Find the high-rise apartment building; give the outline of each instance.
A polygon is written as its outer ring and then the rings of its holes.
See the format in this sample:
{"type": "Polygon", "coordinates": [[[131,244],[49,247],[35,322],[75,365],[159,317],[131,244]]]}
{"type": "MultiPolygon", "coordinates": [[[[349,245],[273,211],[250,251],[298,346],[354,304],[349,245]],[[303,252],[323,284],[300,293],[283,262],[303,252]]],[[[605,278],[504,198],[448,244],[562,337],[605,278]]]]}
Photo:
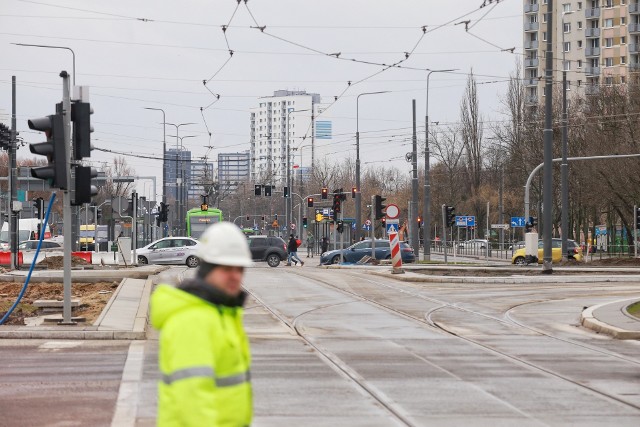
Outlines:
{"type": "MultiPolygon", "coordinates": [[[[557,82],[562,79],[562,71],[567,70],[568,90],[589,95],[598,94],[602,85],[626,84],[631,72],[640,71],[640,8],[637,0],[592,0],[588,1],[562,0],[555,0],[553,14],[553,36],[554,68],[553,79],[557,82]]],[[[547,37],[547,20],[548,4],[547,0],[524,0],[524,81],[526,96],[525,101],[528,106],[535,106],[542,102],[544,94],[545,56],[547,37]]]]}
{"type": "MultiPolygon", "coordinates": [[[[260,98],[258,107],[251,109],[250,158],[250,176],[252,181],[267,184],[285,183],[286,177],[287,156],[286,152],[288,135],[290,147],[290,166],[293,165],[294,148],[299,147],[305,137],[311,146],[314,141],[314,137],[323,138],[323,134],[315,129],[316,123],[315,118],[322,112],[321,99],[320,95],[299,91],[277,90],[272,96],[260,98]]],[[[323,133],[328,127],[330,133],[330,122],[322,121],[323,133]]]]}
{"type": "Polygon", "coordinates": [[[251,160],[249,151],[234,153],[218,153],[218,170],[217,172],[219,184],[229,189],[229,191],[234,192],[240,182],[248,180],[250,176],[250,170],[251,160]]]}

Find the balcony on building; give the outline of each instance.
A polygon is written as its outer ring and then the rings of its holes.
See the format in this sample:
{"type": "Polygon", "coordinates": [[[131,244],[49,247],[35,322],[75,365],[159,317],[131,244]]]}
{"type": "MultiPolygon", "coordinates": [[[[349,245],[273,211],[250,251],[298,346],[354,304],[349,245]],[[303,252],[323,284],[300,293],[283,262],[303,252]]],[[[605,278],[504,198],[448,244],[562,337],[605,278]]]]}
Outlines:
{"type": "Polygon", "coordinates": [[[537,22],[526,22],[524,25],[524,30],[525,32],[529,32],[538,31],[539,27],[539,23],[537,22]]]}
{"type": "Polygon", "coordinates": [[[600,54],[600,48],[598,47],[587,47],[585,50],[585,56],[588,57],[592,57],[599,56],[600,54]]]}
{"type": "Polygon", "coordinates": [[[589,9],[585,9],[585,17],[588,19],[595,18],[599,18],[600,16],[600,8],[593,8],[589,9]]]}
{"type": "Polygon", "coordinates": [[[595,95],[599,94],[600,89],[599,85],[595,84],[588,84],[584,86],[586,95],[595,95]]]}
{"type": "Polygon", "coordinates": [[[524,85],[527,86],[537,86],[538,84],[539,79],[536,77],[534,78],[528,78],[524,80],[524,85]]]}
{"type": "Polygon", "coordinates": [[[640,71],[640,62],[632,62],[628,64],[629,68],[634,71],[640,71]]]}
{"type": "Polygon", "coordinates": [[[587,28],[585,31],[585,37],[588,38],[599,38],[600,36],[600,28],[587,28]]]}
{"type": "Polygon", "coordinates": [[[537,13],[539,9],[539,5],[536,3],[537,4],[532,4],[528,3],[524,5],[524,13],[537,13]]]}
{"type": "Polygon", "coordinates": [[[588,76],[596,76],[600,75],[600,68],[598,67],[594,67],[588,66],[586,67],[585,68],[585,74],[588,76]]]}
{"type": "Polygon", "coordinates": [[[530,50],[534,49],[538,49],[538,42],[537,40],[533,41],[529,40],[524,42],[524,49],[530,50]]]}
{"type": "Polygon", "coordinates": [[[539,59],[537,58],[529,58],[524,60],[524,67],[527,68],[537,68],[539,64],[539,59]]]}
{"type": "Polygon", "coordinates": [[[640,4],[636,2],[637,3],[630,3],[628,6],[628,10],[630,14],[640,14],[640,4]]]}
{"type": "Polygon", "coordinates": [[[640,23],[631,23],[628,25],[628,29],[629,33],[640,33],[640,23]]]}
{"type": "Polygon", "coordinates": [[[537,105],[539,101],[537,95],[526,95],[525,100],[525,104],[528,105],[537,105]]]}
{"type": "Polygon", "coordinates": [[[636,53],[640,52],[640,44],[637,44],[633,43],[628,45],[628,51],[631,53],[636,53]]]}

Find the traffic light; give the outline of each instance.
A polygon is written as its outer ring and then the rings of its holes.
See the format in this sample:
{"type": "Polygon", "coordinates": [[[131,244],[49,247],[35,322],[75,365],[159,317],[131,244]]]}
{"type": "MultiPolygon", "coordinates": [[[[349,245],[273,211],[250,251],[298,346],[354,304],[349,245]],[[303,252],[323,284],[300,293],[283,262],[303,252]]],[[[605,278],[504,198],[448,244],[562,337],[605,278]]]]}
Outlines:
{"type": "Polygon", "coordinates": [[[308,197],[307,200],[307,204],[309,208],[313,207],[314,205],[314,198],[312,197],[308,197]]]}
{"type": "Polygon", "coordinates": [[[337,230],[338,233],[342,234],[344,230],[344,225],[343,221],[338,221],[336,230],[337,230]]]}
{"type": "Polygon", "coordinates": [[[46,142],[30,144],[30,153],[46,156],[49,163],[45,166],[31,168],[31,175],[36,178],[48,181],[51,187],[57,188],[65,190],[69,188],[67,173],[67,148],[65,144],[63,115],[59,114],[28,120],[29,129],[45,132],[47,138],[46,142]]]}
{"type": "Polygon", "coordinates": [[[537,226],[538,222],[537,217],[534,217],[530,216],[526,224],[525,225],[525,232],[527,233],[531,232],[533,228],[537,226]]]}
{"type": "Polygon", "coordinates": [[[278,215],[276,214],[274,214],[274,220],[277,221],[278,219],[278,215]]]}
{"type": "Polygon", "coordinates": [[[74,166],[75,174],[75,192],[72,205],[79,206],[85,203],[91,203],[91,197],[98,195],[98,190],[96,186],[92,184],[92,179],[97,177],[98,173],[96,169],[88,166],[81,166],[78,165],[74,166]]]}
{"type": "Polygon", "coordinates": [[[307,228],[308,226],[308,221],[307,217],[303,217],[302,220],[303,228],[307,228]]]}
{"type": "Polygon", "coordinates": [[[356,196],[357,189],[356,187],[352,187],[351,194],[353,199],[354,198],[355,200],[356,196]]]}
{"type": "Polygon", "coordinates": [[[283,194],[285,198],[288,198],[289,196],[289,188],[285,186],[283,190],[283,194]]]}
{"type": "Polygon", "coordinates": [[[419,216],[417,218],[418,227],[421,227],[422,225],[422,218],[423,217],[419,216]]]}
{"type": "Polygon", "coordinates": [[[93,131],[90,121],[90,117],[93,112],[88,102],[75,102],[71,104],[71,120],[73,123],[73,160],[82,160],[83,158],[90,157],[92,148],[90,135],[93,131]]]}
{"type": "Polygon", "coordinates": [[[636,230],[640,229],[640,207],[637,207],[635,213],[635,226],[636,230]]]}
{"type": "Polygon", "coordinates": [[[271,185],[265,185],[264,188],[264,195],[267,197],[271,197],[272,187],[271,185]]]}
{"type": "Polygon", "coordinates": [[[162,202],[160,202],[160,208],[158,214],[158,221],[156,222],[167,222],[168,220],[168,205],[162,202]]]}
{"type": "Polygon", "coordinates": [[[374,206],[375,220],[379,220],[385,217],[385,213],[384,210],[387,206],[382,203],[387,199],[379,195],[375,195],[374,198],[374,206]]]}
{"type": "Polygon", "coordinates": [[[102,209],[97,209],[96,214],[96,218],[99,222],[101,220],[102,216],[102,209]]]}
{"type": "Polygon", "coordinates": [[[452,227],[455,226],[455,207],[451,206],[445,206],[445,222],[448,227],[452,227]]]}
{"type": "Polygon", "coordinates": [[[333,200],[332,208],[334,213],[334,221],[337,217],[337,213],[338,215],[341,211],[341,198],[340,194],[336,193],[334,193],[333,200]]]}
{"type": "Polygon", "coordinates": [[[246,215],[246,220],[249,221],[250,220],[250,216],[248,215],[246,215]]]}
{"type": "Polygon", "coordinates": [[[7,126],[2,123],[0,123],[0,149],[4,149],[7,150],[10,148],[11,138],[11,131],[7,126]]]}
{"type": "MultiPolygon", "coordinates": [[[[255,185],[254,188],[254,192],[255,196],[261,196],[261,192],[262,186],[260,185],[255,185]]],[[[265,194],[266,192],[266,187],[265,189],[265,194]]]]}
{"type": "Polygon", "coordinates": [[[328,188],[322,188],[321,191],[321,199],[325,200],[328,199],[328,188]]]}
{"type": "Polygon", "coordinates": [[[44,217],[44,199],[42,198],[38,198],[33,200],[34,202],[35,214],[35,218],[42,220],[44,217]]]}

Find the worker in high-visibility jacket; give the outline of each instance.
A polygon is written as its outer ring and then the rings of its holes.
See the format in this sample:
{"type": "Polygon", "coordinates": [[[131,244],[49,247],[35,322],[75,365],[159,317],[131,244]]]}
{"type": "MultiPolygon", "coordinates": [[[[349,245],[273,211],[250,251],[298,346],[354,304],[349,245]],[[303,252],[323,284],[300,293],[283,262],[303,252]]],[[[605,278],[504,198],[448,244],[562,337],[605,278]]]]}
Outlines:
{"type": "Polygon", "coordinates": [[[159,366],[162,377],[159,384],[158,414],[157,425],[161,427],[178,426],[248,426],[252,419],[252,393],[250,381],[250,346],[242,325],[242,306],[247,294],[240,288],[245,268],[252,265],[252,259],[246,238],[236,226],[226,221],[210,226],[201,237],[196,252],[200,260],[195,279],[187,280],[176,287],[164,284],[158,286],[151,298],[151,323],[160,331],[159,346],[159,366]]]}

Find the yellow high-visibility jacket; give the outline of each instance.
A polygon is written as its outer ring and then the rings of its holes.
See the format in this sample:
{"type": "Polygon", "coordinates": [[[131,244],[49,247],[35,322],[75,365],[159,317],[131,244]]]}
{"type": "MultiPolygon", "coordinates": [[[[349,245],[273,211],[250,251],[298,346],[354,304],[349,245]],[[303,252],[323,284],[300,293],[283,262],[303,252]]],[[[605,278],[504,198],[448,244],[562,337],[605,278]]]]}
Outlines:
{"type": "Polygon", "coordinates": [[[189,426],[249,426],[252,419],[252,393],[250,381],[250,354],[249,345],[242,323],[242,305],[245,295],[235,298],[231,298],[202,281],[194,280],[177,288],[167,285],[159,285],[151,299],[151,321],[153,326],[160,331],[159,352],[159,366],[162,376],[159,385],[158,416],[157,423],[158,427],[189,426]]]}

